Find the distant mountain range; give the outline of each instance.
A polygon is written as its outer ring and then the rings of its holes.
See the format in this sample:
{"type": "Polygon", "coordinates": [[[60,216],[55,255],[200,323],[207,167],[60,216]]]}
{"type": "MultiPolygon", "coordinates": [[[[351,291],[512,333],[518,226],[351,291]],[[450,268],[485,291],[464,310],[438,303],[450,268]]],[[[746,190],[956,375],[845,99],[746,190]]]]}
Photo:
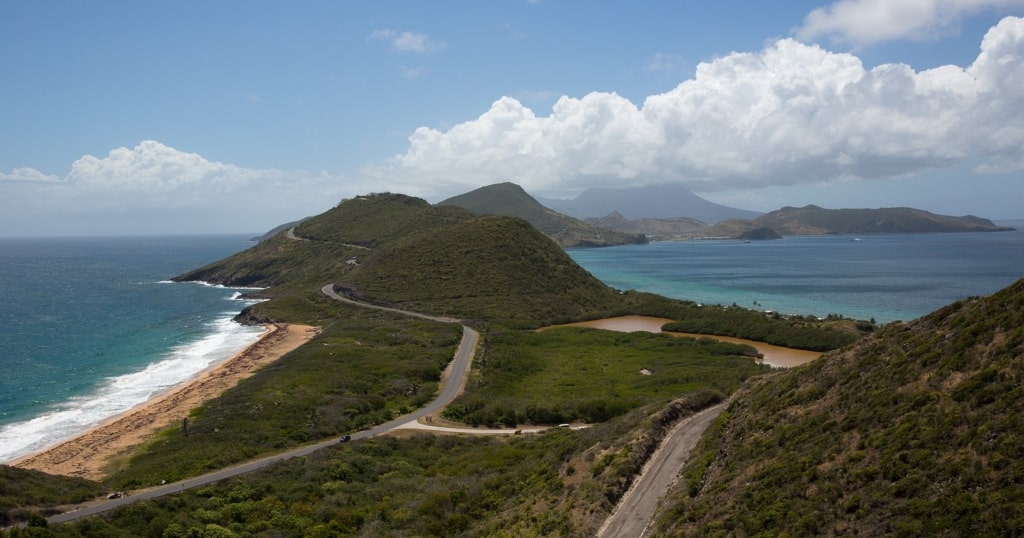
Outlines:
{"type": "Polygon", "coordinates": [[[651,240],[667,240],[706,239],[710,238],[755,240],[760,239],[774,239],[788,235],[914,233],[1009,231],[1015,228],[996,225],[990,220],[969,215],[960,217],[935,214],[927,211],[911,208],[848,209],[829,209],[809,205],[801,208],[786,207],[763,215],[754,219],[730,219],[709,226],[693,219],[680,218],[666,219],[644,219],[628,220],[617,212],[601,218],[589,218],[587,222],[625,232],[645,234],[651,240]]]}
{"type": "Polygon", "coordinates": [[[585,222],[552,210],[544,206],[515,183],[504,182],[483,187],[439,202],[436,206],[453,206],[460,207],[478,215],[489,214],[522,218],[563,247],[589,247],[647,243],[645,234],[620,230],[616,230],[585,222]]]}
{"type": "Polygon", "coordinates": [[[758,212],[734,208],[711,202],[676,184],[663,184],[635,187],[611,188],[589,188],[573,199],[536,198],[547,207],[580,219],[603,217],[615,212],[627,219],[664,218],[686,217],[711,224],[730,219],[754,219],[762,214],[758,212]]]}

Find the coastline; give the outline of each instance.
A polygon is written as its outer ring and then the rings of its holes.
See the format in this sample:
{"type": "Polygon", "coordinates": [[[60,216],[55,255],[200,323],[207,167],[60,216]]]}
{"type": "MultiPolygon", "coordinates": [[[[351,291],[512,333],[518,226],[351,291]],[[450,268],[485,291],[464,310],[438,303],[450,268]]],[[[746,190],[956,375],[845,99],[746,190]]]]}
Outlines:
{"type": "MultiPolygon", "coordinates": [[[[786,368],[798,366],[819,358],[823,353],[777,346],[761,342],[726,336],[708,335],[693,333],[669,332],[661,330],[661,326],[674,320],[666,318],[631,315],[551,326],[553,327],[571,326],[586,327],[625,332],[640,331],[669,334],[675,336],[698,338],[707,337],[726,342],[748,345],[755,348],[763,356],[762,361],[770,366],[786,368]]],[[[551,327],[545,327],[538,330],[544,330],[551,327]]]]}
{"type": "Polygon", "coordinates": [[[131,453],[134,448],[152,438],[158,431],[184,419],[190,411],[206,401],[219,395],[256,371],[307,342],[319,333],[319,327],[288,324],[268,324],[265,331],[258,340],[225,360],[199,373],[187,381],[72,438],[35,453],[21,457],[8,464],[14,467],[32,469],[55,474],[99,480],[108,475],[112,464],[131,453]]]}

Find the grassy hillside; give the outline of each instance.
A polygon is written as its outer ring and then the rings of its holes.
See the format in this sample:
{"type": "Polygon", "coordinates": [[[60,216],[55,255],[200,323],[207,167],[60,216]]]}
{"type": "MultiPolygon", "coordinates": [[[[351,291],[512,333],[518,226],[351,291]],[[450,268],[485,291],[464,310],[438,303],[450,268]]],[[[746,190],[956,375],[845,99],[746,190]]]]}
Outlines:
{"type": "MultiPolygon", "coordinates": [[[[269,286],[258,293],[271,299],[249,307],[242,318],[255,322],[274,320],[321,326],[321,335],[193,412],[185,424],[169,428],[117,467],[104,484],[108,489],[132,489],[178,479],[378,423],[422,405],[436,393],[441,369],[450,359],[459,338],[459,326],[357,307],[326,298],[319,289],[329,282],[362,299],[419,311],[465,318],[481,332],[483,344],[466,393],[451,417],[477,423],[597,422],[585,431],[485,440],[443,439],[375,440],[278,466],[264,473],[59,528],[61,536],[215,535],[227,528],[239,535],[329,536],[334,535],[392,536],[444,534],[528,536],[590,536],[642,467],[666,428],[683,414],[725,397],[748,378],[764,373],[743,346],[651,335],[565,329],[542,333],[521,330],[547,324],[623,314],[644,314],[683,320],[702,309],[693,304],[643,293],[613,291],[581,268],[555,243],[519,217],[476,216],[455,208],[435,208],[416,198],[389,194],[355,198],[297,226],[294,238],[283,232],[243,252],[179,277],[235,285],[269,286]],[[666,406],[675,397],[685,402],[666,406]]],[[[18,511],[64,502],[62,479],[49,476],[51,492],[38,502],[27,496],[18,511]]],[[[720,323],[744,319],[748,311],[724,308],[720,323]]]]}
{"type": "Polygon", "coordinates": [[[989,220],[971,216],[958,217],[935,214],[927,211],[909,208],[849,209],[827,209],[812,205],[799,208],[787,207],[766,214],[754,220],[757,226],[771,228],[783,235],[811,235],[828,233],[851,234],[961,232],[1009,230],[995,225],[989,220]]]}
{"type": "Polygon", "coordinates": [[[358,268],[339,282],[360,297],[413,310],[472,318],[554,322],[569,319],[577,319],[603,311],[618,301],[617,293],[581,268],[556,244],[520,218],[486,216],[450,225],[437,233],[412,235],[371,253],[358,268]]]}
{"type": "Polygon", "coordinates": [[[497,215],[518,217],[524,219],[539,230],[553,239],[562,247],[590,247],[646,243],[646,238],[640,233],[626,233],[579,220],[552,210],[543,206],[516,184],[506,182],[488,186],[439,202],[438,207],[456,206],[464,208],[478,215],[497,215]]]}
{"type": "Polygon", "coordinates": [[[575,319],[608,309],[617,302],[616,293],[578,266],[559,246],[520,218],[491,216],[477,217],[457,207],[436,207],[416,198],[391,193],[350,199],[319,216],[308,219],[296,228],[293,240],[284,232],[243,252],[179,276],[175,280],[200,280],[222,284],[270,287],[259,294],[276,300],[252,307],[253,319],[308,321],[299,308],[281,308],[282,303],[294,299],[295,294],[315,292],[324,284],[335,283],[361,299],[430,313],[482,319],[527,320],[533,324],[575,319]]]}
{"type": "Polygon", "coordinates": [[[663,334],[627,333],[568,327],[540,331],[495,331],[488,335],[477,360],[478,365],[463,394],[445,412],[445,417],[476,425],[553,424],[575,422],[595,423],[605,421],[634,409],[650,405],[661,405],[680,395],[703,391],[729,395],[748,378],[768,371],[769,367],[753,362],[756,350],[748,346],[725,343],[710,339],[678,338],[663,334]]]}
{"type": "Polygon", "coordinates": [[[761,378],[739,394],[714,431],[708,433],[679,490],[674,493],[660,519],[657,536],[789,535],[1008,536],[1024,534],[1024,295],[1024,280],[992,296],[961,301],[914,322],[890,325],[871,338],[798,369],[761,378]]]}
{"type": "Polygon", "coordinates": [[[581,430],[555,428],[544,433],[494,437],[437,435],[411,432],[402,437],[377,438],[345,444],[214,485],[154,501],[128,505],[105,516],[54,528],[56,536],[298,536],[321,537],[345,536],[386,537],[421,536],[541,537],[546,536],[592,538],[662,437],[675,422],[716,401],[715,395],[698,393],[676,401],[656,412],[637,410],[619,418],[581,430]]]}
{"type": "Polygon", "coordinates": [[[0,529],[19,521],[31,521],[38,524],[39,514],[46,515],[58,513],[57,506],[74,504],[98,497],[108,490],[102,484],[84,479],[49,475],[36,471],[16,468],[0,464],[0,529]],[[35,514],[34,519],[29,516],[35,514]]]}

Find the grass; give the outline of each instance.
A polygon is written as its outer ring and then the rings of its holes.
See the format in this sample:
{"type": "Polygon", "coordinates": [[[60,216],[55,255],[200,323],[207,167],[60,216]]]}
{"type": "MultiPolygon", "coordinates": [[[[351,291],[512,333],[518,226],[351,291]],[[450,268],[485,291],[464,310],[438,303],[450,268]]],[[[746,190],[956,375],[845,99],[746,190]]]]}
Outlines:
{"type": "Polygon", "coordinates": [[[461,336],[460,327],[336,304],[341,313],[317,338],[263,369],[214,400],[193,411],[186,427],[171,428],[133,457],[128,465],[105,481],[113,488],[128,489],[185,478],[259,456],[378,424],[423,405],[436,394],[441,370],[450,361],[461,336]]]}
{"type": "Polygon", "coordinates": [[[1024,440],[1024,329],[1024,280],[988,298],[964,300],[914,322],[888,325],[880,334],[805,366],[761,378],[739,394],[717,431],[706,437],[686,475],[686,484],[670,497],[655,536],[790,535],[913,535],[980,536],[1020,535],[1024,530],[1024,440]]]}
{"type": "Polygon", "coordinates": [[[558,328],[540,332],[496,331],[489,334],[465,393],[454,402],[444,414],[450,419],[486,425],[547,424],[580,421],[589,423],[600,422],[650,404],[662,404],[681,395],[706,389],[728,395],[749,377],[768,371],[768,367],[754,363],[752,357],[757,353],[753,348],[705,339],[679,338],[661,334],[616,332],[578,328],[558,328]]]}
{"type": "Polygon", "coordinates": [[[715,400],[705,395],[695,395],[651,416],[640,410],[584,430],[555,428],[544,433],[498,437],[440,436],[425,433],[365,440],[337,446],[214,485],[124,507],[104,516],[50,529],[58,536],[358,536],[397,537],[402,536],[591,537],[626,489],[668,423],[715,400]]]}

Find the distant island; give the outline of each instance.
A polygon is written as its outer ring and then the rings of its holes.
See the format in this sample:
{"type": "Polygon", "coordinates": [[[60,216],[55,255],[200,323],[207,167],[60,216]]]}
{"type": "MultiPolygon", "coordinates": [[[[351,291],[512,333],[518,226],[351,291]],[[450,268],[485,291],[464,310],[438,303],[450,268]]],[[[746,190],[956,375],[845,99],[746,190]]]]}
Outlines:
{"type": "Polygon", "coordinates": [[[1011,227],[998,226],[990,220],[974,216],[948,216],[908,207],[865,209],[828,209],[815,205],[800,207],[786,207],[764,214],[722,206],[703,199],[680,186],[667,185],[614,189],[589,189],[571,204],[564,200],[534,198],[517,184],[506,182],[487,186],[445,200],[435,205],[460,207],[478,215],[489,214],[522,218],[565,248],[641,244],[651,240],[730,239],[751,240],[770,240],[792,235],[926,233],[1013,231],[1011,227]],[[577,216],[589,211],[616,207],[629,208],[625,210],[614,209],[600,217],[588,216],[582,220],[560,213],[556,209],[573,210],[577,216]],[[645,213],[644,202],[650,208],[645,213]]]}

